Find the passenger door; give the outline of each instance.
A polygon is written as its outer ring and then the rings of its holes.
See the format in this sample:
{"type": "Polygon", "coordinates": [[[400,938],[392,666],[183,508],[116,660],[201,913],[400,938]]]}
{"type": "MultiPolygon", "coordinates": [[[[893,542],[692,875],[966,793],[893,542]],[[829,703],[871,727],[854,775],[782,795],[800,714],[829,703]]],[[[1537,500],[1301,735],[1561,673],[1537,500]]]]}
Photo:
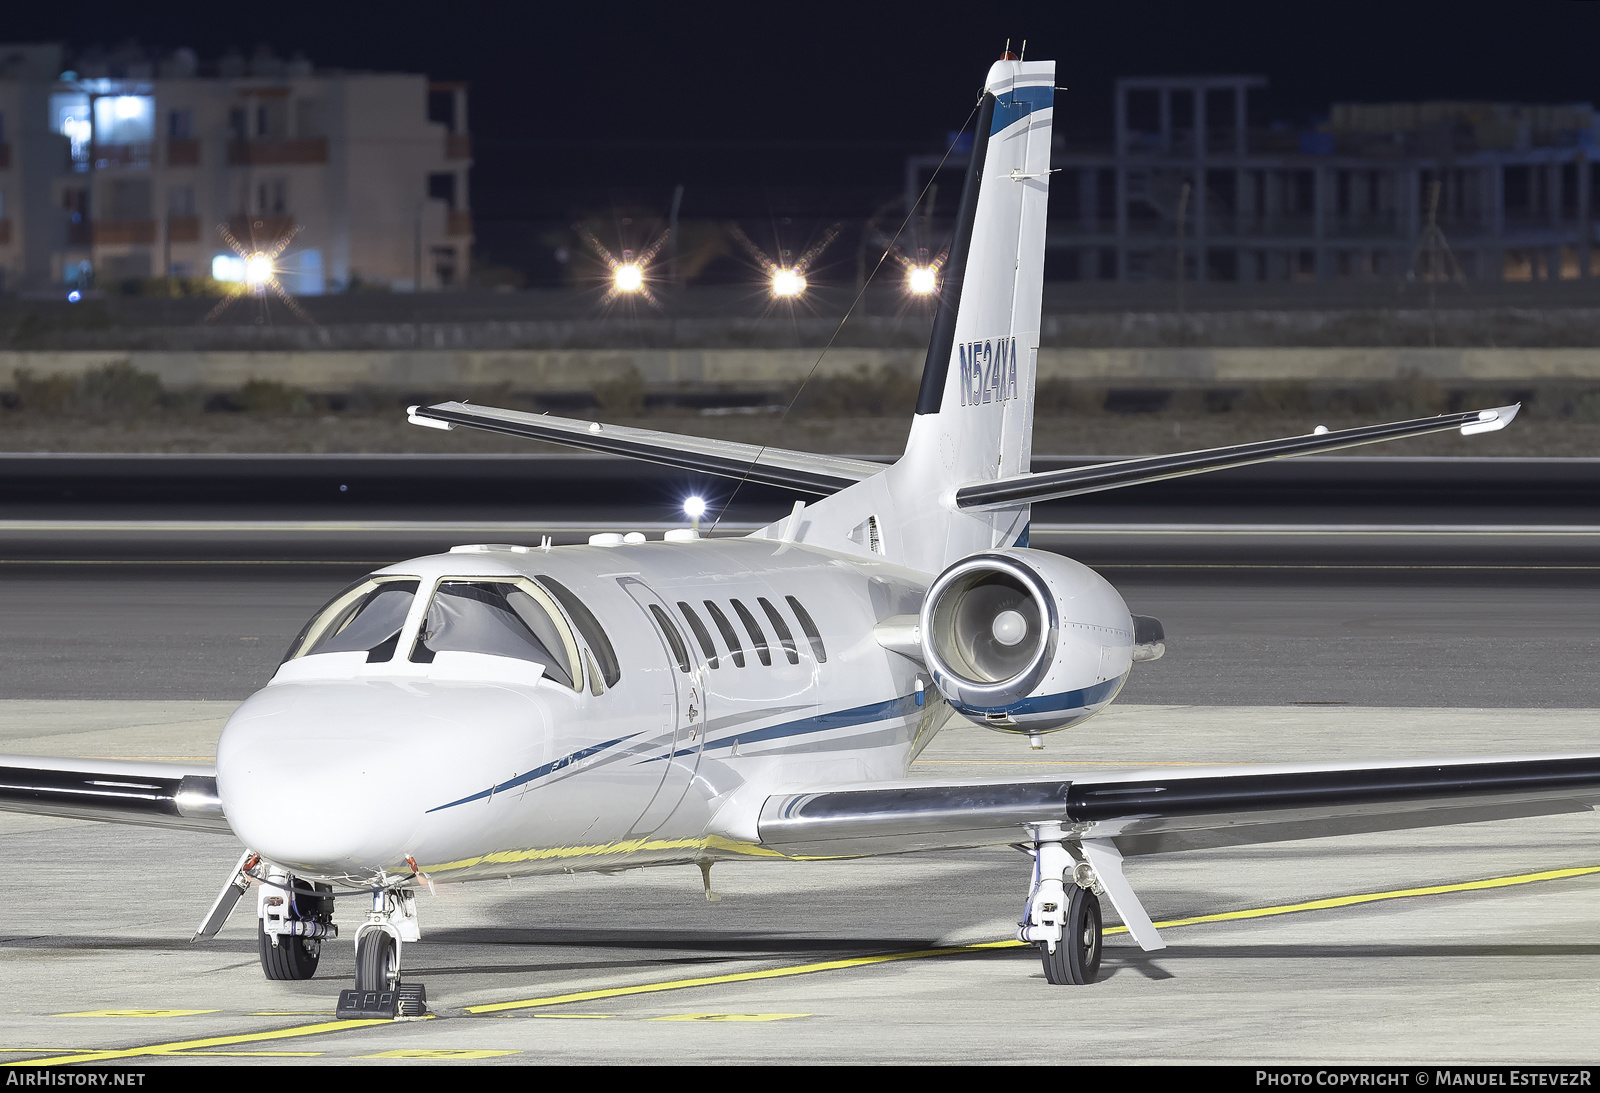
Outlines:
{"type": "MultiPolygon", "coordinates": [[[[641,760],[663,762],[662,778],[653,796],[631,828],[630,837],[648,836],[662,825],[683,798],[695,774],[703,742],[706,717],[704,663],[666,601],[636,577],[618,578],[619,582],[643,612],[645,625],[661,643],[671,679],[660,679],[659,748],[642,753],[641,760]]],[[[657,718],[650,718],[650,732],[656,732],[657,718]]]]}

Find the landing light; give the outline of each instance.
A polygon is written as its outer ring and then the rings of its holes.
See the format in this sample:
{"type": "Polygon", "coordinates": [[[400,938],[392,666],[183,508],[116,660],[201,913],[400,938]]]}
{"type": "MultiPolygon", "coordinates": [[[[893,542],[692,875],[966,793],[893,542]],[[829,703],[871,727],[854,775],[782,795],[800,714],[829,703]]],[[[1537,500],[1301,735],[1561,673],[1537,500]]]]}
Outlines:
{"type": "Polygon", "coordinates": [[[771,289],[773,296],[781,298],[794,298],[799,296],[806,290],[807,284],[806,277],[796,268],[779,268],[773,271],[771,278],[771,289]]]}
{"type": "Polygon", "coordinates": [[[914,266],[909,269],[907,277],[907,288],[914,295],[927,295],[933,293],[937,286],[937,277],[935,269],[930,266],[914,266]]]}
{"type": "Polygon", "coordinates": [[[272,280],[274,275],[272,259],[264,253],[258,251],[248,256],[245,260],[245,279],[248,286],[253,289],[263,288],[272,280]]]}
{"type": "Polygon", "coordinates": [[[642,269],[638,263],[625,263],[617,265],[613,274],[615,290],[622,293],[636,293],[643,287],[642,269]]]}

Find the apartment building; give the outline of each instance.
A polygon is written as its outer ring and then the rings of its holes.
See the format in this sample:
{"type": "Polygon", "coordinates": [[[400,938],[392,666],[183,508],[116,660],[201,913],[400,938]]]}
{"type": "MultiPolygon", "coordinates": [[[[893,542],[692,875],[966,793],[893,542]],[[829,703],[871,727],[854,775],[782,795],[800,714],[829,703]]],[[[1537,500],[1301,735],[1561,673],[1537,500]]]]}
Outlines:
{"type": "Polygon", "coordinates": [[[472,224],[467,183],[471,160],[465,85],[430,82],[422,75],[332,71],[260,51],[248,58],[235,54],[204,64],[187,49],[156,58],[131,52],[66,60],[59,44],[0,46],[0,292],[111,286],[152,277],[245,279],[244,253],[279,250],[278,277],[291,292],[308,295],[366,286],[402,291],[446,289],[464,283],[469,271],[472,224]]]}

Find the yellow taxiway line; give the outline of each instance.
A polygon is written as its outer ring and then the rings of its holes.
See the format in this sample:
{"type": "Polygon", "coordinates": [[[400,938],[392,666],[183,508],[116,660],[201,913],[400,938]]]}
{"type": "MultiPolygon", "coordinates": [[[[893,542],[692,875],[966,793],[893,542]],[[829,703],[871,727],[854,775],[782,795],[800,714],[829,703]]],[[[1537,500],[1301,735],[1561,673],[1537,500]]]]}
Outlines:
{"type": "MultiPolygon", "coordinates": [[[[1009,940],[849,958],[767,969],[583,991],[467,1007],[463,1012],[475,1015],[563,1005],[575,1002],[644,995],[700,987],[783,978],[914,960],[976,954],[1023,947],[1025,943],[1009,940]]],[[[1404,888],[1171,919],[1154,923],[1162,929],[1269,917],[1354,906],[1391,900],[1479,891],[1600,874],[1600,865],[1549,870],[1448,884],[1404,888]]],[[[178,1054],[190,1051],[200,1054],[206,1049],[317,1035],[392,1024],[386,1020],[338,1020],[269,1031],[171,1042],[119,1050],[99,1051],[11,1062],[2,1065],[40,1066],[100,1063],[121,1059],[178,1054]]],[[[1126,934],[1126,926],[1105,928],[1104,935],[1126,934]]]]}
{"type": "Polygon", "coordinates": [[[389,1026],[395,1022],[383,1019],[333,1021],[261,1032],[219,1036],[116,1050],[86,1052],[81,1054],[12,1062],[3,1065],[31,1066],[88,1064],[147,1056],[160,1056],[193,1051],[197,1054],[206,1053],[202,1049],[301,1037],[374,1026],[389,1026]]]}
{"type": "MultiPolygon", "coordinates": [[[[1025,943],[1010,939],[1001,941],[853,958],[762,970],[580,992],[468,1007],[464,1011],[473,1014],[491,1013],[713,985],[770,979],[908,960],[971,954],[999,949],[1024,947],[1025,943]]],[[[1600,873],[1600,865],[1554,870],[1450,884],[1360,894],[1168,920],[1155,923],[1158,928],[1172,928],[1210,923],[1268,917],[1396,899],[1498,888],[1600,873]]],[[[1104,936],[1127,933],[1125,925],[1103,929],[1104,936]]]]}

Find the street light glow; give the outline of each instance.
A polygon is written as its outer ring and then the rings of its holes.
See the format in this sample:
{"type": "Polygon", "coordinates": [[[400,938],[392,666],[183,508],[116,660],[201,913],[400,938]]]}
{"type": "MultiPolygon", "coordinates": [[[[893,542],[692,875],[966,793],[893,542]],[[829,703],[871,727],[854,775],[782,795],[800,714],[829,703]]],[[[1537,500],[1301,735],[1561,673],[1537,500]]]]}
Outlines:
{"type": "Polygon", "coordinates": [[[617,265],[613,273],[614,285],[617,292],[630,294],[639,292],[643,286],[642,267],[637,263],[630,262],[617,265]]]}
{"type": "Polygon", "coordinates": [[[776,268],[771,275],[771,291],[774,297],[795,299],[806,290],[807,284],[805,276],[797,268],[776,268]]]}
{"type": "Polygon", "coordinates": [[[907,281],[907,287],[912,294],[921,296],[933,293],[937,286],[937,275],[935,269],[931,266],[913,266],[908,270],[907,281]]]}
{"type": "Polygon", "coordinates": [[[251,290],[262,290],[274,277],[273,260],[266,254],[257,250],[245,259],[245,281],[251,290]]]}

